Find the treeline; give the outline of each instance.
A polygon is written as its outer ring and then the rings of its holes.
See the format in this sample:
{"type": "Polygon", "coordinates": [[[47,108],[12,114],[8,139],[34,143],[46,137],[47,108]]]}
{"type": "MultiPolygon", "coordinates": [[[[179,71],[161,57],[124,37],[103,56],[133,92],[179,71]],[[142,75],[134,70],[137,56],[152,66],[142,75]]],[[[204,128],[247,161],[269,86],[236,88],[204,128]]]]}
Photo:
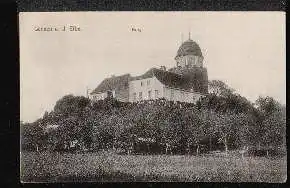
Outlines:
{"type": "Polygon", "coordinates": [[[126,103],[120,102],[113,99],[107,99],[93,103],[87,97],[68,95],[57,101],[53,111],[45,113],[43,117],[32,123],[21,123],[21,144],[22,150],[31,150],[35,151],[48,150],[52,151],[81,150],[88,150],[92,151],[112,149],[120,152],[157,153],[197,154],[210,151],[219,150],[229,151],[250,147],[259,149],[264,147],[268,150],[286,150],[286,108],[270,97],[259,97],[253,105],[245,98],[237,94],[222,81],[210,81],[210,94],[202,98],[195,104],[168,101],[164,99],[126,103]]]}

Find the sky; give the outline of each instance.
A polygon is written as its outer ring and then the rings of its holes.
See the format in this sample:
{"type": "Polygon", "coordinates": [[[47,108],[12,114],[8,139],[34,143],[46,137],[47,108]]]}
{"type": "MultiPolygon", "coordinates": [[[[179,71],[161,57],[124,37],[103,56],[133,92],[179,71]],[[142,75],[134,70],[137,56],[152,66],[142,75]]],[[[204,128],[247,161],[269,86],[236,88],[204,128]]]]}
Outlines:
{"type": "Polygon", "coordinates": [[[223,81],[233,88],[240,94],[253,102],[260,96],[271,96],[284,105],[286,101],[286,51],[285,12],[279,12],[62,12],[30,13],[26,12],[19,14],[20,55],[20,120],[27,122],[31,122],[42,116],[45,111],[51,111],[57,101],[66,94],[81,95],[86,95],[86,88],[92,90],[105,78],[129,73],[133,76],[139,75],[153,67],[165,66],[169,68],[176,65],[174,58],[181,43],[189,38],[189,31],[192,39],[200,45],[204,58],[204,65],[207,69],[209,80],[217,79],[223,81]],[[41,27],[56,27],[59,31],[34,31],[41,27]],[[69,26],[79,26],[80,31],[69,31],[69,26]],[[133,32],[131,28],[140,29],[142,32],[133,32]],[[66,31],[60,31],[64,26],[66,31]]]}

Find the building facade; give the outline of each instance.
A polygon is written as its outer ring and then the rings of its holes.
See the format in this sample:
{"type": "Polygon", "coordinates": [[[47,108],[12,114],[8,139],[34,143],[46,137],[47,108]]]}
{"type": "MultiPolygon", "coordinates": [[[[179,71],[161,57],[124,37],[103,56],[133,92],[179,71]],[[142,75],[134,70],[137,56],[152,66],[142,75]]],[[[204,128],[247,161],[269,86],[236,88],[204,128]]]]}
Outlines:
{"type": "Polygon", "coordinates": [[[140,76],[133,77],[129,74],[122,75],[104,79],[98,86],[97,88],[90,93],[90,97],[93,101],[102,100],[108,97],[112,97],[123,102],[135,102],[145,100],[152,100],[160,98],[164,98],[170,101],[176,101],[194,103],[202,96],[206,95],[208,92],[208,77],[207,70],[203,65],[204,58],[198,44],[189,38],[187,41],[183,42],[179,48],[175,57],[176,65],[168,70],[164,67],[158,68],[152,68],[140,76]]]}

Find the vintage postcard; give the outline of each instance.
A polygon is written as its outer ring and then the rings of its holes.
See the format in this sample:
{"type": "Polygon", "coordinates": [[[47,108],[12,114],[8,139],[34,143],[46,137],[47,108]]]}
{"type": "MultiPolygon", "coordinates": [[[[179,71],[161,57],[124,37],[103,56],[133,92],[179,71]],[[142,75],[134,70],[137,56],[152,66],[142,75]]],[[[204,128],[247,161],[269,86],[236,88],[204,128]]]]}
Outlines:
{"type": "Polygon", "coordinates": [[[286,27],[285,12],[100,12],[19,12],[20,59],[20,85],[21,129],[20,175],[21,182],[194,182],[257,182],[280,183],[287,181],[286,114],[286,27]]]}

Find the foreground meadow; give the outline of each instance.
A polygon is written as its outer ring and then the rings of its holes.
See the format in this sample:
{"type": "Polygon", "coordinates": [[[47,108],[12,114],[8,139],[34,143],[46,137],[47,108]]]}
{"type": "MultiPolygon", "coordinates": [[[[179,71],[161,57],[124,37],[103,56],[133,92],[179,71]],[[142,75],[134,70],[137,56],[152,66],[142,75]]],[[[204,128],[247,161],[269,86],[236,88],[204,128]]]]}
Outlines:
{"type": "Polygon", "coordinates": [[[119,155],[112,152],[86,153],[51,153],[45,152],[41,153],[31,152],[23,152],[21,155],[21,182],[68,182],[83,181],[90,182],[111,181],[115,182],[138,181],[187,181],[192,182],[197,181],[208,182],[267,182],[285,182],[287,174],[287,164],[286,157],[273,159],[262,157],[252,157],[224,156],[208,156],[166,155],[119,155]]]}

